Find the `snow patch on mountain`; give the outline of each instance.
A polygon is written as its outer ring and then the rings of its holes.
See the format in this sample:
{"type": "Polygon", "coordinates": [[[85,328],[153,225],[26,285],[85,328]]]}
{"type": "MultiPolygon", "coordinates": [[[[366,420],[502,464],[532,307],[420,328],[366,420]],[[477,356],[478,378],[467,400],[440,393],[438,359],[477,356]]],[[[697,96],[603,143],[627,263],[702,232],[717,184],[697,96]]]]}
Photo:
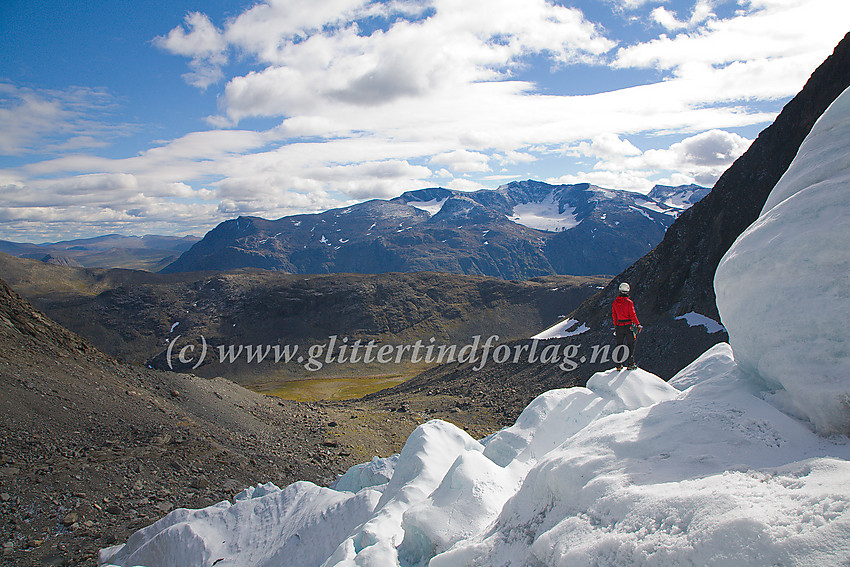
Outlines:
{"type": "Polygon", "coordinates": [[[408,202],[408,205],[426,212],[432,216],[438,213],[444,204],[449,199],[445,198],[440,199],[433,199],[426,201],[412,201],[408,202]]]}
{"type": "Polygon", "coordinates": [[[539,202],[532,202],[515,205],[509,219],[514,222],[535,229],[553,232],[570,229],[578,225],[580,221],[576,217],[574,207],[563,207],[556,199],[556,194],[552,192],[539,202]]]}
{"type": "Polygon", "coordinates": [[[591,329],[584,323],[575,328],[575,326],[579,321],[569,318],[567,318],[531,337],[533,339],[539,339],[541,340],[557,338],[565,338],[582,334],[591,329]]]}
{"type": "Polygon", "coordinates": [[[655,212],[676,217],[681,211],[678,209],[659,205],[659,203],[649,200],[637,197],[636,202],[638,207],[650,210],[655,212]]]}
{"type": "Polygon", "coordinates": [[[679,186],[675,187],[661,185],[657,185],[649,192],[648,197],[653,200],[659,202],[668,207],[681,211],[688,208],[706,196],[712,189],[694,185],[679,186]]]}
{"type": "Polygon", "coordinates": [[[687,323],[689,327],[704,326],[707,332],[711,334],[723,331],[726,329],[718,322],[704,315],[692,311],[681,316],[675,317],[675,320],[683,320],[687,323]]]}

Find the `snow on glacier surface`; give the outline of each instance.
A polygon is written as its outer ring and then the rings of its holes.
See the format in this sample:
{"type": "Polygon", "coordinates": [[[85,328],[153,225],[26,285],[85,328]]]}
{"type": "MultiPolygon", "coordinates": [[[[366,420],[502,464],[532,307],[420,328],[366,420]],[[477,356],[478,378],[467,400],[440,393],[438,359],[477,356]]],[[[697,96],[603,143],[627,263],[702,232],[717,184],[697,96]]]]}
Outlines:
{"type": "Polygon", "coordinates": [[[585,388],[552,389],[533,400],[513,425],[479,442],[449,423],[433,420],[418,427],[394,462],[372,461],[373,472],[352,475],[371,486],[350,485],[358,492],[332,490],[301,481],[283,490],[270,489],[199,511],[176,510],[152,526],[138,532],[125,544],[101,552],[104,564],[157,566],[188,564],[209,566],[332,565],[366,566],[553,565],[837,565],[850,554],[850,493],[845,489],[850,451],[845,439],[820,437],[805,425],[760,398],[758,384],[735,364],[729,345],[717,345],[668,384],[645,370],[596,373],[585,388]],[[370,484],[383,479],[376,471],[392,475],[385,484],[370,484]]]}
{"type": "Polygon", "coordinates": [[[548,195],[543,201],[519,204],[514,207],[512,216],[508,217],[513,222],[535,229],[553,232],[570,229],[577,226],[580,222],[575,215],[575,207],[565,207],[563,212],[554,192],[548,195]]]}

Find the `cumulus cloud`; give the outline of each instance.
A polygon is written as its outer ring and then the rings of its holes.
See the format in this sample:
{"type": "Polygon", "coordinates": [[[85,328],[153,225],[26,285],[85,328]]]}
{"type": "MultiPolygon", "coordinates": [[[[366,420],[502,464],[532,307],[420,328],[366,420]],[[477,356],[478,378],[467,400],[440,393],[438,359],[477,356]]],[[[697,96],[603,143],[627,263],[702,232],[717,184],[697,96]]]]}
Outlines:
{"type": "MultiPolygon", "coordinates": [[[[476,82],[505,79],[529,54],[540,53],[557,65],[591,60],[611,50],[616,44],[604,36],[598,27],[585,19],[580,11],[541,0],[436,0],[414,4],[398,2],[376,3],[341,0],[315,5],[278,1],[262,3],[225,24],[221,34],[230,46],[254,57],[266,68],[229,80],[223,100],[226,115],[235,122],[250,116],[291,116],[325,105],[342,103],[357,106],[379,106],[407,96],[424,96],[476,82]],[[365,33],[365,16],[383,21],[386,25],[365,33]]],[[[184,49],[185,38],[194,34],[179,28],[167,35],[175,37],[173,53],[192,57],[194,61],[208,53],[199,49],[184,49]]]]}
{"type": "Polygon", "coordinates": [[[735,133],[713,129],[686,138],[667,147],[641,151],[627,140],[605,137],[609,142],[614,142],[612,151],[593,151],[594,144],[583,143],[578,146],[586,155],[593,155],[600,158],[591,170],[551,179],[560,183],[578,183],[584,181],[603,186],[646,192],[656,183],[675,184],[696,183],[711,187],[722,173],[749,147],[751,141],[735,133]]]}
{"type": "Polygon", "coordinates": [[[436,155],[431,158],[430,163],[436,165],[442,165],[446,166],[452,171],[461,173],[476,172],[485,172],[490,170],[489,162],[490,156],[483,153],[464,150],[454,150],[456,151],[447,152],[436,155]]]}
{"type": "Polygon", "coordinates": [[[627,166],[641,166],[648,169],[677,172],[681,175],[691,176],[698,184],[712,186],[722,173],[748,148],[752,141],[733,133],[720,130],[711,130],[687,138],[671,145],[667,150],[650,150],[638,157],[626,159],[627,166]]]}
{"type": "Polygon", "coordinates": [[[581,171],[576,174],[571,174],[547,178],[546,182],[553,184],[571,184],[588,183],[607,188],[614,188],[642,193],[648,193],[656,183],[648,178],[645,170],[632,171],[624,170],[592,170],[588,171],[581,171]]]}
{"type": "Polygon", "coordinates": [[[717,18],[712,9],[717,0],[698,0],[694,6],[688,19],[684,20],[679,20],[674,12],[668,10],[663,6],[659,6],[650,12],[654,21],[669,31],[676,31],[686,29],[693,28],[711,18],[717,18]]]}
{"type": "Polygon", "coordinates": [[[646,152],[645,157],[649,162],[655,162],[666,169],[678,169],[686,167],[697,167],[726,168],[749,147],[751,141],[736,134],[719,130],[711,130],[688,138],[672,145],[669,149],[646,152]]]}
{"type": "Polygon", "coordinates": [[[265,191],[254,184],[258,180],[239,180],[233,179],[226,182],[219,187],[216,213],[222,218],[230,218],[241,215],[248,216],[258,216],[275,219],[294,214],[324,210],[352,204],[357,201],[349,200],[345,201],[332,198],[322,190],[310,191],[281,190],[265,191]],[[241,190],[248,185],[252,190],[246,193],[241,190]]]}
{"type": "Polygon", "coordinates": [[[737,12],[734,16],[724,19],[712,17],[711,3],[700,0],[696,5],[689,26],[693,23],[705,23],[693,31],[681,32],[671,36],[665,34],[650,40],[619,48],[614,65],[618,67],[655,67],[667,70],[674,70],[682,66],[697,64],[718,66],[741,62],[792,57],[807,53],[816,53],[822,60],[826,37],[830,38],[829,44],[834,44],[846,33],[850,10],[850,5],[832,0],[762,0],[748,2],[749,8],[737,12]],[[822,34],[812,34],[811,29],[820,29],[822,34]],[[833,16],[825,20],[822,16],[828,13],[833,16]]]}
{"type": "Polygon", "coordinates": [[[482,185],[479,183],[471,180],[460,178],[455,178],[448,182],[445,186],[450,189],[461,191],[475,191],[481,189],[482,185]]]}
{"type": "Polygon", "coordinates": [[[589,143],[585,141],[579,144],[576,149],[581,155],[603,158],[619,157],[640,154],[640,150],[629,141],[621,139],[619,135],[611,133],[603,133],[596,137],[589,143]]]}
{"type": "Polygon", "coordinates": [[[213,24],[207,15],[197,12],[191,12],[185,16],[184,24],[173,29],[166,35],[155,37],[153,44],[174,54],[185,56],[191,58],[189,64],[191,72],[184,75],[184,79],[189,83],[200,88],[205,88],[221,80],[224,76],[221,68],[227,61],[227,51],[228,45],[223,35],[213,24]]]}

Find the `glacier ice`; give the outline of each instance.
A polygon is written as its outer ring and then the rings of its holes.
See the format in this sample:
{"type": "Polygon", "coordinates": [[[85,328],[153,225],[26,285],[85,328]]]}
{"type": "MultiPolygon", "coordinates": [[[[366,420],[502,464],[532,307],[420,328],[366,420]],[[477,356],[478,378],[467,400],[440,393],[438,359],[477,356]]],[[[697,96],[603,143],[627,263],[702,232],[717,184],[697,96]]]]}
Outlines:
{"type": "Polygon", "coordinates": [[[739,237],[721,261],[715,276],[717,304],[738,362],[776,388],[775,403],[808,420],[821,433],[850,433],[850,344],[847,327],[850,322],[850,138],[850,91],[845,91],[832,104],[816,123],[787,171],[770,194],[758,220],[739,237]]]}

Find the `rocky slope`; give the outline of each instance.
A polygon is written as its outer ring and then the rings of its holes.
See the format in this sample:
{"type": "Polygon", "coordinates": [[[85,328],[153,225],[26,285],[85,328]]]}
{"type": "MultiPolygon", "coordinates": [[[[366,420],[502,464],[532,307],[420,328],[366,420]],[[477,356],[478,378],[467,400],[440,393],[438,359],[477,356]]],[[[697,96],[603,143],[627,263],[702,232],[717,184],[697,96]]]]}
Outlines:
{"type": "Polygon", "coordinates": [[[242,217],[220,224],[162,272],[169,273],[212,269],[223,270],[252,267],[299,273],[368,273],[434,271],[492,276],[507,279],[523,279],[550,274],[590,275],[616,273],[657,244],[672,221],[703,188],[692,186],[663,189],[660,200],[629,192],[605,189],[587,184],[555,186],[535,181],[514,182],[498,189],[463,192],[437,188],[409,192],[389,201],[375,200],[317,214],[291,216],[272,221],[254,217],[242,217]]]}
{"type": "Polygon", "coordinates": [[[398,452],[404,440],[417,425],[432,417],[448,418],[479,436],[492,432],[495,423],[482,413],[452,413],[454,402],[433,397],[414,411],[409,407],[375,406],[358,402],[343,404],[300,404],[256,394],[224,379],[209,379],[124,365],[97,350],[91,343],[63,328],[32,307],[0,279],[0,455],[0,564],[18,567],[53,565],[95,565],[97,550],[127,538],[133,531],[158,519],[173,508],[207,506],[231,497],[244,487],[269,480],[282,486],[301,479],[324,484],[354,464],[398,452]]]}
{"type": "MultiPolygon", "coordinates": [[[[641,367],[668,379],[712,345],[728,339],[726,332],[718,327],[719,318],[713,286],[714,275],[721,258],[735,240],[758,216],[770,192],[790,164],[805,137],[825,110],[850,84],[850,37],[849,33],[839,44],[832,55],[814,72],[800,93],[785,106],[772,125],[764,130],[745,153],[724,173],[707,196],[681,214],[668,230],[660,244],[612,280],[602,291],[585,301],[571,315],[577,329],[583,325],[590,330],[576,336],[549,341],[563,348],[569,344],[582,348],[589,361],[591,345],[613,344],[610,308],[620,282],[631,283],[633,299],[644,329],[638,340],[638,361],[641,367]]],[[[390,401],[412,394],[437,392],[482,397],[509,423],[533,397],[549,388],[582,384],[596,371],[614,366],[610,360],[607,364],[584,363],[571,373],[550,364],[489,364],[476,373],[469,364],[436,368],[402,385],[374,395],[390,401]]]]}

